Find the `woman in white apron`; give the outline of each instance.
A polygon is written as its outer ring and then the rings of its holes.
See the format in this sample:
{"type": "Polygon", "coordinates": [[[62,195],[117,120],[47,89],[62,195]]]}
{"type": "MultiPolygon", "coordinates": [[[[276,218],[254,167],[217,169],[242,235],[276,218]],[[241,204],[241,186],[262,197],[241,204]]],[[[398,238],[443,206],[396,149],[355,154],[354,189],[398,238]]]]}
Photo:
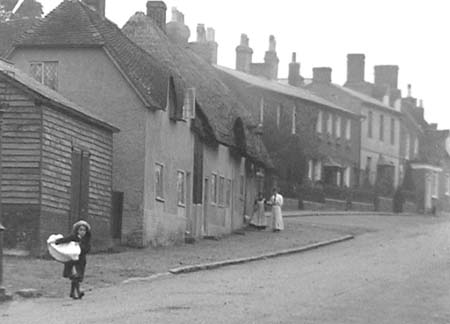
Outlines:
{"type": "Polygon", "coordinates": [[[260,230],[262,230],[266,228],[267,224],[265,213],[265,207],[266,201],[262,193],[259,193],[258,198],[259,199],[255,200],[253,213],[252,218],[250,222],[250,225],[260,230]]]}
{"type": "Polygon", "coordinates": [[[281,194],[279,194],[276,188],[273,188],[273,193],[269,201],[269,203],[272,207],[272,211],[273,231],[276,231],[275,232],[283,230],[284,228],[283,220],[282,215],[281,208],[283,204],[283,198],[281,194]]]}

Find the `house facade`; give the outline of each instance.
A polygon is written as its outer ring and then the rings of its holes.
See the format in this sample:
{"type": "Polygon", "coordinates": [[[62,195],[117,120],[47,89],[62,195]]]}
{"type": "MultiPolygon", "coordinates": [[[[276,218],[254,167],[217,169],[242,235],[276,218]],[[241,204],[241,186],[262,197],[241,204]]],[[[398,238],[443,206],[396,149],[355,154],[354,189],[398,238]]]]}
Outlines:
{"type": "MultiPolygon", "coordinates": [[[[184,241],[186,237],[227,233],[242,226],[246,196],[233,193],[252,175],[246,172],[245,165],[252,161],[263,165],[260,153],[265,151],[247,128],[246,119],[227,99],[224,90],[215,91],[215,101],[204,95],[209,90],[200,88],[206,78],[193,82],[180,72],[176,62],[181,61],[184,52],[168,53],[172,62],[167,64],[166,56],[151,55],[125,35],[118,27],[104,17],[105,1],[64,1],[35,28],[24,36],[9,54],[9,58],[21,69],[36,77],[41,68],[43,72],[41,81],[79,104],[84,105],[107,121],[114,122],[122,130],[114,140],[113,198],[112,205],[113,237],[131,246],[166,245],[184,241]],[[235,133],[247,135],[238,146],[235,133]],[[206,198],[211,202],[206,208],[203,202],[206,198]]],[[[172,50],[169,38],[164,34],[165,4],[157,1],[147,3],[150,21],[163,22],[153,30],[162,45],[161,50],[172,50]]],[[[192,70],[202,66],[180,65],[192,70]]],[[[192,80],[203,75],[198,73],[192,75],[192,80]]]]}
{"type": "Polygon", "coordinates": [[[1,167],[1,182],[2,190],[1,199],[3,223],[6,227],[5,238],[5,247],[30,251],[33,255],[40,255],[46,252],[46,240],[50,234],[69,232],[73,223],[80,219],[86,220],[95,228],[94,245],[96,249],[104,249],[111,246],[110,230],[111,220],[113,133],[118,132],[117,128],[21,72],[10,64],[0,61],[1,167]]]}
{"type": "MultiPolygon", "coordinates": [[[[277,79],[278,61],[276,53],[275,37],[271,36],[269,40],[269,49],[266,53],[264,63],[253,63],[251,58],[252,50],[248,45],[248,39],[247,35],[241,35],[241,43],[237,48],[236,70],[220,66],[215,66],[221,73],[223,79],[236,95],[250,107],[253,115],[258,121],[264,142],[275,165],[278,185],[282,188],[284,194],[290,196],[297,196],[297,187],[308,182],[319,182],[327,185],[341,187],[351,187],[355,179],[354,169],[358,167],[359,161],[359,116],[352,112],[319,97],[303,89],[298,86],[301,79],[296,68],[295,55],[290,67],[293,72],[290,76],[291,84],[282,84],[277,79]]],[[[266,190],[271,189],[268,183],[266,190]]]]}
{"type": "Polygon", "coordinates": [[[242,227],[245,215],[251,214],[254,200],[266,168],[271,164],[260,138],[252,129],[251,117],[244,106],[229,91],[225,84],[218,78],[217,71],[210,65],[217,61],[217,44],[214,40],[214,30],[210,29],[206,31],[204,26],[200,24],[197,29],[197,41],[188,44],[190,30],[184,23],[184,15],[175,9],[172,12],[172,20],[166,24],[166,7],[161,1],[148,1],[146,14],[138,13],[131,17],[122,30],[132,40],[148,53],[159,60],[164,67],[174,72],[185,87],[195,91],[196,110],[200,119],[194,126],[194,147],[193,211],[188,232],[195,237],[221,235],[242,227]]]}
{"type": "MultiPolygon", "coordinates": [[[[359,185],[378,186],[383,187],[384,194],[392,194],[394,188],[398,186],[400,179],[400,128],[401,114],[399,104],[397,109],[362,92],[353,89],[347,86],[343,87],[331,82],[331,77],[323,78],[317,77],[315,72],[311,83],[305,84],[305,88],[322,97],[362,116],[361,121],[360,144],[361,150],[359,168],[359,185]]],[[[348,80],[354,80],[354,84],[368,85],[364,80],[364,65],[355,65],[350,57],[349,59],[348,68],[348,80]],[[362,82],[356,83],[357,79],[362,82]]]]}

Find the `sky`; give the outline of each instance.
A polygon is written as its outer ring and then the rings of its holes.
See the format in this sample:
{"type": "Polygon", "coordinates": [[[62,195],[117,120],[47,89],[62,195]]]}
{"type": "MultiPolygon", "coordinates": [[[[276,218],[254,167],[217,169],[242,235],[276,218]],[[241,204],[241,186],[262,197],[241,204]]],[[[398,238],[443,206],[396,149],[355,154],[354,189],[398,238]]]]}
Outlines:
{"type": "MultiPolygon", "coordinates": [[[[253,62],[261,62],[268,47],[269,36],[274,34],[277,44],[277,54],[280,60],[279,67],[279,78],[287,77],[288,66],[293,52],[297,52],[297,60],[301,65],[301,75],[309,79],[312,75],[312,67],[332,67],[332,78],[334,83],[343,84],[346,80],[346,57],[348,53],[364,53],[366,58],[365,73],[366,81],[373,82],[373,65],[399,65],[399,87],[405,97],[407,93],[407,84],[412,84],[412,96],[423,100],[427,122],[438,123],[439,129],[450,129],[450,103],[445,98],[447,81],[450,76],[450,20],[448,16],[450,9],[450,2],[446,0],[285,0],[270,1],[245,0],[167,0],[167,21],[171,20],[171,8],[175,7],[185,15],[185,22],[191,30],[191,41],[195,40],[197,23],[202,23],[215,29],[218,45],[218,64],[235,69],[235,48],[239,43],[241,33],[247,33],[253,52],[253,62]]],[[[146,0],[106,0],[106,17],[121,27],[137,11],[146,11],[146,0]]],[[[63,0],[40,0],[46,14],[63,0]]]]}

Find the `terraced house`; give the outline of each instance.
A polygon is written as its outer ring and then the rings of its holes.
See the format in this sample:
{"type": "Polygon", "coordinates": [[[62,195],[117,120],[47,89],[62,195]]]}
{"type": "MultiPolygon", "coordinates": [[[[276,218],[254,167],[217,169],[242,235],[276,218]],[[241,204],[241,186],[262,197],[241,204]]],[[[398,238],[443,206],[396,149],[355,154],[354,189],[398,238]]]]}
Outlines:
{"type": "Polygon", "coordinates": [[[277,180],[285,195],[296,196],[299,185],[306,185],[310,183],[319,183],[334,187],[351,187],[357,179],[358,173],[360,148],[360,119],[358,114],[320,97],[300,87],[303,81],[299,73],[300,64],[296,62],[295,52],[289,67],[288,84],[284,84],[277,79],[279,61],[276,52],[276,45],[274,36],[269,37],[269,48],[265,55],[264,63],[252,63],[252,50],[249,46],[248,37],[243,33],[240,44],[236,49],[236,70],[220,66],[216,66],[223,79],[238,97],[250,107],[254,116],[258,119],[264,142],[275,164],[277,180]]]}
{"type": "MultiPolygon", "coordinates": [[[[75,102],[85,106],[105,120],[118,126],[122,132],[114,139],[113,162],[112,235],[116,239],[134,246],[163,245],[183,241],[186,237],[228,232],[242,225],[246,193],[251,186],[250,174],[257,172],[255,165],[268,166],[264,148],[248,126],[244,108],[236,109],[224,95],[224,90],[215,92],[216,96],[206,96],[202,88],[205,78],[195,71],[199,66],[188,65],[185,69],[191,69],[192,77],[188,79],[175,68],[183,52],[165,57],[150,54],[128,38],[117,26],[105,17],[105,0],[73,1],[66,0],[46,16],[40,23],[17,42],[8,57],[21,69],[75,102]],[[218,210],[210,220],[202,215],[213,215],[209,208],[218,210]],[[235,188],[242,188],[239,194],[234,195],[235,188]]],[[[159,24],[152,31],[161,37],[162,51],[171,49],[170,40],[164,33],[164,24],[159,24]]],[[[152,18],[165,22],[165,9],[152,18]]],[[[212,86],[205,90],[218,89],[223,85],[207,80],[212,86]]],[[[162,2],[150,3],[149,7],[166,8],[162,2]]]]}

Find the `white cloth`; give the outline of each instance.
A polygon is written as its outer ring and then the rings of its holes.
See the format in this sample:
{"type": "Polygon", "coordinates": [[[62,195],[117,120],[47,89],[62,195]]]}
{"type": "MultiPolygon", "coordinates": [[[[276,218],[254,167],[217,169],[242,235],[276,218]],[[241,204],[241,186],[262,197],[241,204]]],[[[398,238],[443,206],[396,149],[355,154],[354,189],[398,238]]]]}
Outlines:
{"type": "Polygon", "coordinates": [[[259,227],[263,227],[267,226],[267,223],[265,213],[265,199],[261,199],[263,200],[257,200],[255,203],[255,210],[254,210],[252,218],[250,222],[251,224],[259,227]]]}
{"type": "Polygon", "coordinates": [[[81,252],[81,249],[78,243],[72,241],[68,243],[55,244],[55,241],[60,238],[63,238],[63,235],[59,234],[51,234],[47,241],[48,250],[50,254],[56,261],[63,262],[74,261],[78,260],[79,256],[81,252]]]}
{"type": "Polygon", "coordinates": [[[281,208],[283,204],[283,199],[282,195],[278,194],[274,194],[270,199],[270,203],[272,206],[272,215],[273,229],[279,230],[283,230],[284,229],[284,225],[282,215],[281,208]]]}

